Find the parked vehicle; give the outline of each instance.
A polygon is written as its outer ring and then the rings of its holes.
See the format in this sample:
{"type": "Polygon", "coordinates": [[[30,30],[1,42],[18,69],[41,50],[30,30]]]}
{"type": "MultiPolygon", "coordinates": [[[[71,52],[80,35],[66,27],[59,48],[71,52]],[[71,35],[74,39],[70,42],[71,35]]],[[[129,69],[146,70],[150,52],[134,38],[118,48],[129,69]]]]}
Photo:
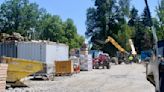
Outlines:
{"type": "Polygon", "coordinates": [[[99,69],[101,66],[104,70],[105,66],[107,69],[110,69],[111,65],[110,67],[110,58],[108,54],[100,54],[98,57],[93,59],[93,69],[99,69]]]}

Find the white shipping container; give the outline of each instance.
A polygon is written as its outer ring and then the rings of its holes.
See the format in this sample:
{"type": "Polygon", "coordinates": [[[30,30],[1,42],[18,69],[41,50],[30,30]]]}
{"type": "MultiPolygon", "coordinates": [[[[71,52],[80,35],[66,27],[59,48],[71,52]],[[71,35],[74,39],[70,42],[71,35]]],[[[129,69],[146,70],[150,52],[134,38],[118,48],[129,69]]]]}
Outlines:
{"type": "Polygon", "coordinates": [[[54,46],[56,46],[56,60],[59,61],[64,60],[68,60],[69,52],[69,47],[68,46],[63,44],[58,44],[58,43],[54,46]]]}
{"type": "Polygon", "coordinates": [[[83,70],[91,71],[92,69],[92,56],[90,55],[80,55],[80,69],[83,70]]]}
{"type": "Polygon", "coordinates": [[[19,58],[31,60],[37,60],[47,64],[47,72],[48,74],[53,73],[54,73],[54,61],[59,61],[68,60],[68,53],[69,47],[67,45],[53,42],[18,42],[17,46],[18,52],[16,53],[18,53],[17,57],[19,58]]]}

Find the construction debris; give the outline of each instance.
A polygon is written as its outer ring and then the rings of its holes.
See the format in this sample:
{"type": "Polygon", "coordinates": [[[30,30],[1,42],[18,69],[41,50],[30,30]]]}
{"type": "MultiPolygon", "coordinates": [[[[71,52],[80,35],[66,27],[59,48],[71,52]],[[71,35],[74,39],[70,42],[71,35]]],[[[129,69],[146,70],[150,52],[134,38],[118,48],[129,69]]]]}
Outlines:
{"type": "Polygon", "coordinates": [[[11,41],[24,41],[28,39],[24,39],[26,38],[20,35],[22,34],[14,32],[10,35],[5,33],[1,33],[0,36],[0,42],[11,41]]]}

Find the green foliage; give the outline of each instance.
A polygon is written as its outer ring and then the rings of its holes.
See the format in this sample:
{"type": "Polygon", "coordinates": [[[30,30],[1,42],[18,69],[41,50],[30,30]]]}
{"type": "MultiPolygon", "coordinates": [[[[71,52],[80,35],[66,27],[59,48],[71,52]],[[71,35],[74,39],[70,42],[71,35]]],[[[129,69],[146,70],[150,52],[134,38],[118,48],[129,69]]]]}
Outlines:
{"type": "Polygon", "coordinates": [[[52,41],[64,43],[70,46],[70,48],[80,48],[84,41],[84,37],[81,36],[77,34],[77,29],[75,25],[74,24],[72,19],[67,19],[64,23],[62,20],[60,17],[60,16],[48,14],[45,9],[41,8],[35,3],[30,3],[29,0],[8,0],[1,4],[0,7],[0,32],[7,33],[11,34],[13,32],[17,32],[21,33],[21,35],[27,36],[31,35],[33,40],[34,39],[50,40],[52,41]]]}
{"type": "Polygon", "coordinates": [[[128,27],[127,23],[126,18],[129,17],[129,8],[130,0],[95,0],[95,7],[92,7],[87,10],[87,16],[86,25],[87,27],[86,36],[91,37],[91,43],[93,44],[93,48],[91,49],[99,49],[112,55],[114,55],[117,49],[115,49],[113,45],[110,43],[104,44],[100,43],[100,41],[104,42],[107,37],[110,36],[114,38],[121,46],[129,50],[129,46],[127,46],[128,42],[128,39],[132,37],[133,32],[130,27],[128,27]]]}
{"type": "Polygon", "coordinates": [[[148,6],[146,1],[146,6],[141,16],[138,14],[138,10],[133,6],[130,10],[130,1],[132,0],[95,0],[95,7],[92,7],[87,10],[87,16],[86,25],[87,27],[86,36],[91,37],[91,42],[93,45],[92,49],[99,49],[110,54],[114,55],[117,49],[114,48],[111,43],[105,44],[104,44],[100,42],[104,42],[108,35],[112,37],[124,48],[128,51],[130,51],[131,50],[128,42],[128,39],[132,38],[136,49],[138,53],[143,50],[151,49],[153,46],[154,42],[150,27],[152,26],[152,23],[156,29],[157,35],[159,40],[160,40],[164,39],[164,0],[161,0],[161,3],[157,8],[158,19],[154,17],[152,22],[151,17],[149,10],[148,12],[148,6]]]}
{"type": "Polygon", "coordinates": [[[138,14],[137,8],[136,10],[135,7],[133,7],[130,12],[130,18],[129,23],[128,23],[130,27],[133,27],[131,28],[135,31],[133,37],[132,35],[134,43],[134,44],[137,51],[139,53],[143,50],[147,50],[152,48],[153,44],[153,39],[152,34],[149,27],[151,26],[151,21],[150,16],[147,11],[147,6],[144,10],[142,15],[140,17],[138,14]],[[146,41],[146,45],[145,43],[146,41]]]}
{"type": "Polygon", "coordinates": [[[81,47],[84,42],[84,37],[80,36],[77,35],[77,29],[74,24],[72,19],[67,19],[65,23],[64,22],[65,25],[64,30],[64,34],[65,36],[63,37],[66,37],[68,41],[67,43],[70,47],[71,48],[76,48],[81,47]]]}
{"type": "Polygon", "coordinates": [[[37,7],[39,6],[35,3],[29,3],[29,1],[27,0],[8,0],[4,2],[0,7],[0,18],[1,22],[0,20],[1,28],[0,26],[1,32],[10,33],[14,32],[18,32],[24,35],[28,33],[26,32],[31,29],[29,28],[36,28],[37,24],[37,20],[39,20],[40,16],[39,16],[42,12],[42,10],[37,7]]]}
{"type": "Polygon", "coordinates": [[[158,5],[157,9],[156,13],[157,11],[158,20],[156,19],[154,19],[154,26],[155,26],[157,33],[159,41],[160,40],[164,39],[164,0],[161,0],[161,3],[158,5]]]}

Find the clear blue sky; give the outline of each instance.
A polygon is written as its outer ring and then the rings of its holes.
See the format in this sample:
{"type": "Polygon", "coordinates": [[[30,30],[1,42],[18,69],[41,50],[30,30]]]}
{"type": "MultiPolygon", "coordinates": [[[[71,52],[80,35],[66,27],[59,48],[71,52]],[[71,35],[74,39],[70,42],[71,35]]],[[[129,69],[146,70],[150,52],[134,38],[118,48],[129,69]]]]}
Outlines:
{"type": "MultiPolygon", "coordinates": [[[[73,19],[74,23],[77,27],[78,31],[79,34],[84,35],[84,34],[86,30],[85,24],[86,18],[86,9],[94,5],[94,0],[30,0],[30,2],[36,2],[41,8],[45,8],[47,11],[48,12],[55,15],[59,15],[64,21],[68,18],[69,18],[73,19]]],[[[133,5],[138,9],[140,14],[141,14],[141,11],[142,13],[144,6],[145,8],[144,0],[132,0],[131,5],[133,5]]],[[[155,11],[154,13],[155,8],[157,5],[159,0],[148,0],[149,5],[151,9],[150,9],[152,13],[152,16],[155,16],[155,11]]],[[[0,0],[0,4],[5,1],[6,0],[0,0]]]]}

